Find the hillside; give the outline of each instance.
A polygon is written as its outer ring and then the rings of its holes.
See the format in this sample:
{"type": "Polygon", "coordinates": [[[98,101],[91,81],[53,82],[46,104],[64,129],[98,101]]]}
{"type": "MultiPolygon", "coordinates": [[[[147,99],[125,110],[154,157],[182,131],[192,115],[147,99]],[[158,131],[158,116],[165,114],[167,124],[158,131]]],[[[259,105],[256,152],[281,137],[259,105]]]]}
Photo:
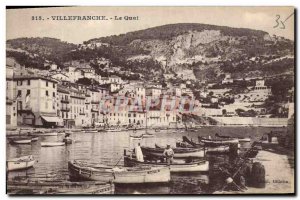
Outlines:
{"type": "MultiPolygon", "coordinates": [[[[76,45],[63,42],[57,39],[47,38],[23,38],[7,41],[7,47],[11,48],[24,50],[59,64],[72,60],[78,60],[82,59],[88,62],[94,61],[98,58],[104,58],[110,60],[112,66],[120,67],[124,71],[129,71],[143,75],[148,79],[152,79],[163,73],[170,73],[183,79],[189,79],[189,77],[196,77],[199,81],[210,80],[219,80],[224,77],[224,73],[229,73],[235,78],[242,78],[246,76],[255,76],[274,75],[286,73],[293,73],[294,63],[294,42],[281,37],[271,36],[266,32],[257,30],[200,24],[185,24],[172,24],[131,32],[124,34],[92,39],[83,43],[84,48],[78,48],[76,45]]],[[[8,50],[10,56],[24,57],[23,52],[15,52],[8,50]]],[[[100,66],[94,65],[94,67],[99,71],[100,66]]]]}
{"type": "Polygon", "coordinates": [[[58,39],[46,37],[42,38],[36,37],[38,38],[22,38],[7,40],[7,49],[8,55],[16,58],[22,64],[30,63],[30,59],[34,63],[42,64],[46,60],[60,64],[62,63],[71,50],[76,49],[77,45],[70,43],[64,42],[58,39]]]}

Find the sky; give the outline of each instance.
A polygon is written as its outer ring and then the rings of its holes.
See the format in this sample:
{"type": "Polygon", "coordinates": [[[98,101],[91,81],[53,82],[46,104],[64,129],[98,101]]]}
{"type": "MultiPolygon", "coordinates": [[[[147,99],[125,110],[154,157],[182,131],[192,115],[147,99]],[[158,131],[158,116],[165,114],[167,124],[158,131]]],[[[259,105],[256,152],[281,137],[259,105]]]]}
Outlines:
{"type": "Polygon", "coordinates": [[[81,43],[90,39],[113,35],[117,35],[129,32],[153,27],[167,24],[184,23],[200,23],[225,26],[240,28],[247,28],[265,31],[272,35],[282,36],[289,39],[294,40],[294,7],[59,7],[55,8],[41,8],[19,9],[10,9],[6,10],[6,39],[12,39],[22,37],[50,37],[77,44],[81,43]],[[84,21],[80,20],[70,21],[59,21],[51,20],[51,16],[75,16],[105,16],[110,20],[98,21],[84,21]],[[116,16],[124,17],[125,16],[138,16],[138,20],[132,21],[120,20],[118,21],[109,19],[116,16]],[[32,16],[40,16],[45,20],[32,20],[32,16]],[[280,21],[284,21],[284,30],[280,21]],[[291,17],[286,20],[289,15],[291,17]],[[279,23],[281,25],[275,26],[279,23]]]}

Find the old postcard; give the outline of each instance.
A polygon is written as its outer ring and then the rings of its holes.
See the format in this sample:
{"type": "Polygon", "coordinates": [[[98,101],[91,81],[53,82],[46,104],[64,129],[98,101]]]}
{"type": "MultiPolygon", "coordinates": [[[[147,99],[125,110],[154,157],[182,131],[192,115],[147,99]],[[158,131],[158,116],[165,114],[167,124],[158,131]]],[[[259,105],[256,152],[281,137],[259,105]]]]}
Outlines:
{"type": "Polygon", "coordinates": [[[294,110],[295,72],[294,7],[84,7],[6,7],[6,52],[6,172],[7,195],[37,194],[52,195],[101,195],[208,194],[295,194],[295,121],[294,110]]]}

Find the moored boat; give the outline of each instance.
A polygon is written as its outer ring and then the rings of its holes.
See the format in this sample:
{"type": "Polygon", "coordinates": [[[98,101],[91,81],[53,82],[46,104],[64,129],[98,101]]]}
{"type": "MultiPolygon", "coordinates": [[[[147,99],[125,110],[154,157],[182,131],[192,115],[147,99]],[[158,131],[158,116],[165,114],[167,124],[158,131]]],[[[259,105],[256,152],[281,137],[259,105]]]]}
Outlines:
{"type": "Polygon", "coordinates": [[[185,136],[183,136],[183,142],[179,142],[176,144],[178,147],[187,148],[199,148],[204,147],[206,152],[209,153],[228,153],[230,149],[229,145],[224,145],[208,146],[202,145],[204,144],[195,143],[191,140],[190,140],[185,136]]]}
{"type": "Polygon", "coordinates": [[[133,139],[139,140],[143,138],[143,135],[139,135],[135,136],[134,135],[130,135],[130,138],[133,139]]]}
{"type": "Polygon", "coordinates": [[[221,135],[217,133],[214,135],[219,138],[234,139],[238,139],[239,142],[250,142],[251,140],[251,138],[247,137],[233,137],[221,135]]]}
{"type": "Polygon", "coordinates": [[[127,129],[117,128],[109,128],[104,130],[107,132],[116,132],[127,131],[127,129]]]}
{"type": "Polygon", "coordinates": [[[198,136],[198,140],[200,144],[202,144],[206,146],[218,146],[225,145],[234,144],[238,144],[239,142],[239,140],[237,139],[207,139],[200,136],[198,136]]]}
{"type": "MultiPolygon", "coordinates": [[[[208,172],[209,170],[209,161],[203,160],[188,160],[181,162],[179,160],[175,161],[175,159],[172,164],[169,165],[171,173],[182,172],[208,172]]],[[[139,161],[133,156],[126,156],[125,154],[124,159],[124,166],[128,167],[141,166],[151,166],[156,167],[163,166],[167,166],[167,163],[163,162],[162,162],[159,160],[146,160],[143,162],[139,161]]]]}
{"type": "Polygon", "coordinates": [[[33,167],[35,160],[33,156],[31,155],[27,155],[29,156],[25,156],[17,158],[13,158],[6,161],[7,166],[7,170],[9,171],[18,170],[27,169],[33,167]]]}
{"type": "Polygon", "coordinates": [[[58,132],[46,132],[41,135],[43,136],[57,136],[58,134],[58,132]]]}
{"type": "Polygon", "coordinates": [[[34,142],[38,141],[39,137],[37,136],[32,136],[31,139],[32,142],[34,142]]]}
{"type": "Polygon", "coordinates": [[[249,138],[240,138],[237,140],[241,143],[242,142],[251,142],[251,139],[249,138]]]}
{"type": "Polygon", "coordinates": [[[131,167],[129,168],[125,167],[117,168],[119,167],[113,168],[106,166],[87,165],[80,162],[74,161],[69,161],[68,164],[69,175],[72,180],[89,180],[96,181],[113,182],[117,184],[132,184],[155,183],[164,183],[170,181],[170,169],[164,166],[158,167],[131,167]]]}
{"type": "Polygon", "coordinates": [[[97,130],[84,130],[85,133],[97,133],[99,131],[97,130]]]}
{"type": "MultiPolygon", "coordinates": [[[[173,148],[174,154],[174,158],[186,158],[190,157],[199,158],[204,157],[204,149],[202,148],[182,148],[178,147],[180,148],[173,148]]],[[[164,148],[157,148],[159,146],[156,146],[156,148],[147,147],[141,147],[143,154],[147,156],[148,155],[150,156],[161,157],[163,156],[164,148]]]]}
{"type": "Polygon", "coordinates": [[[48,195],[51,194],[70,195],[74,195],[78,194],[80,195],[99,194],[103,195],[104,194],[114,194],[115,188],[113,184],[106,183],[95,181],[73,182],[65,181],[59,182],[61,181],[37,181],[39,182],[33,181],[8,181],[7,186],[7,190],[8,194],[44,194],[48,195]]]}
{"type": "Polygon", "coordinates": [[[145,138],[149,138],[154,137],[154,134],[148,133],[142,134],[142,137],[145,138]]]}
{"type": "Polygon", "coordinates": [[[58,134],[58,132],[50,132],[38,131],[40,132],[35,132],[28,134],[31,136],[57,136],[58,134]]]}
{"type": "Polygon", "coordinates": [[[31,144],[32,141],[31,138],[25,137],[27,138],[10,138],[9,141],[11,144],[31,144]]]}
{"type": "Polygon", "coordinates": [[[41,142],[41,146],[44,147],[51,147],[60,146],[64,146],[65,144],[65,142],[41,142]]]}

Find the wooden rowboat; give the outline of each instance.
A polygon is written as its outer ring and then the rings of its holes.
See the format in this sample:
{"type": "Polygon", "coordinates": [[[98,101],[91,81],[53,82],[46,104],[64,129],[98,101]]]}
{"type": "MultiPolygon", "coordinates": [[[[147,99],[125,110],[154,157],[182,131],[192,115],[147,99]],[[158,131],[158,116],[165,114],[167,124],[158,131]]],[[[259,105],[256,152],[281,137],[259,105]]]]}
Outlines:
{"type": "Polygon", "coordinates": [[[31,144],[32,141],[31,138],[30,138],[26,137],[28,138],[10,138],[9,140],[11,144],[31,144]]]}
{"type": "Polygon", "coordinates": [[[41,132],[36,132],[28,134],[31,136],[57,136],[58,134],[58,132],[43,132],[39,131],[41,132]]]}
{"type": "Polygon", "coordinates": [[[239,142],[239,140],[237,139],[208,139],[198,136],[198,140],[200,144],[202,144],[206,146],[219,146],[233,144],[238,144],[239,142]]]}
{"type": "Polygon", "coordinates": [[[60,146],[64,146],[65,144],[65,142],[41,142],[41,146],[44,147],[51,147],[60,146]]]}
{"type": "Polygon", "coordinates": [[[202,144],[196,143],[195,143],[191,140],[190,140],[185,136],[183,136],[183,141],[184,145],[180,142],[176,145],[183,148],[189,147],[190,148],[205,148],[205,151],[208,153],[228,153],[230,149],[229,146],[229,145],[210,146],[206,146],[202,144]]]}
{"type": "Polygon", "coordinates": [[[146,133],[147,134],[142,134],[142,137],[145,138],[149,138],[154,137],[154,134],[146,133]]]}
{"type": "Polygon", "coordinates": [[[84,130],[85,133],[97,133],[99,131],[97,130],[84,130]]]}
{"type": "Polygon", "coordinates": [[[139,140],[143,138],[143,135],[140,135],[136,136],[130,135],[130,138],[133,139],[139,140]]]}
{"type": "Polygon", "coordinates": [[[16,194],[20,195],[25,194],[43,194],[50,195],[48,194],[71,195],[86,195],[93,194],[91,195],[99,194],[103,195],[104,194],[114,194],[115,189],[113,184],[109,184],[101,182],[93,181],[76,182],[62,181],[64,182],[55,181],[51,182],[47,181],[8,181],[7,186],[7,193],[12,195],[16,194]]]}
{"type": "Polygon", "coordinates": [[[221,135],[217,133],[214,135],[219,138],[234,139],[238,139],[239,142],[250,142],[251,140],[251,138],[247,137],[249,138],[241,137],[233,137],[221,135]]]}
{"type": "Polygon", "coordinates": [[[32,142],[34,142],[38,141],[39,137],[37,136],[32,136],[31,139],[32,142]]]}
{"type": "MultiPolygon", "coordinates": [[[[174,158],[186,158],[190,157],[199,158],[204,157],[204,149],[202,148],[173,148],[174,154],[174,158]]],[[[141,147],[143,154],[146,155],[158,157],[162,157],[165,149],[163,148],[157,148],[145,147],[141,147]]]]}
{"type": "Polygon", "coordinates": [[[87,165],[76,161],[69,161],[68,164],[69,175],[71,180],[89,180],[96,181],[113,182],[116,184],[133,184],[156,183],[165,183],[170,181],[170,169],[164,166],[156,167],[131,167],[129,168],[125,167],[117,168],[113,168],[106,166],[87,165]]]}
{"type": "MultiPolygon", "coordinates": [[[[184,172],[208,172],[209,170],[209,162],[205,160],[196,160],[186,161],[180,162],[179,160],[175,161],[174,159],[174,162],[169,166],[170,168],[171,173],[184,172]]],[[[135,157],[136,156],[126,156],[125,154],[124,159],[124,166],[128,167],[143,166],[152,166],[154,167],[165,166],[168,164],[164,162],[160,162],[160,160],[146,160],[143,162],[137,161],[135,157]]]]}
{"type": "Polygon", "coordinates": [[[31,155],[27,155],[29,156],[25,156],[17,158],[10,159],[6,161],[7,166],[7,170],[9,171],[18,170],[27,169],[34,166],[35,160],[33,156],[31,155]]]}

